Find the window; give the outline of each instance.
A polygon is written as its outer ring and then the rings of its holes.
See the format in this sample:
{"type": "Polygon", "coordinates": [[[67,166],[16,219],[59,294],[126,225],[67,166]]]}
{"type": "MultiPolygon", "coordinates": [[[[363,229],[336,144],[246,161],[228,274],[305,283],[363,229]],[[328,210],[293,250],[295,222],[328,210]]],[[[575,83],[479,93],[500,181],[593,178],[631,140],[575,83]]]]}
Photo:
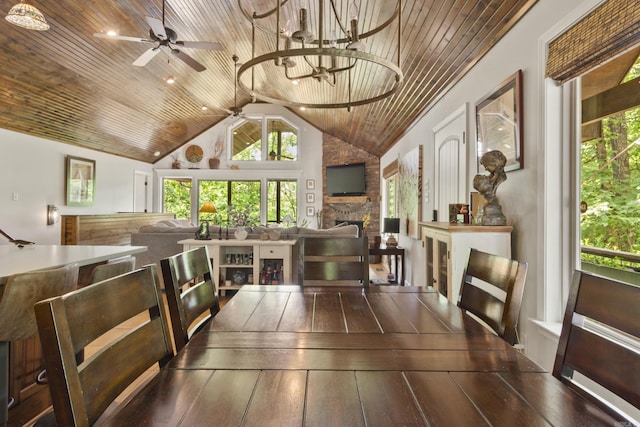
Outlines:
{"type": "Polygon", "coordinates": [[[232,160],[261,160],[262,156],[262,127],[260,121],[250,120],[243,119],[231,125],[231,130],[232,160]]]}
{"type": "Polygon", "coordinates": [[[295,129],[285,121],[278,119],[267,121],[268,140],[269,160],[277,160],[288,161],[297,160],[297,134],[295,129]]]}
{"type": "Polygon", "coordinates": [[[397,174],[395,174],[384,181],[386,190],[386,196],[385,211],[384,215],[387,217],[397,217],[397,205],[396,194],[397,174]]]}
{"type": "Polygon", "coordinates": [[[582,104],[582,118],[580,154],[580,225],[581,265],[583,269],[630,283],[640,284],[640,278],[635,270],[640,268],[640,189],[640,104],[637,100],[635,88],[640,84],[640,62],[637,48],[630,53],[613,60],[583,76],[581,80],[582,104]],[[625,82],[631,82],[633,88],[625,89],[625,82]],[[624,98],[632,99],[636,101],[625,102],[624,98]]]}
{"type": "Polygon", "coordinates": [[[397,192],[398,161],[394,160],[382,170],[382,174],[384,181],[384,187],[383,210],[382,215],[385,217],[398,217],[397,204],[396,196],[397,192]]]}
{"type": "Polygon", "coordinates": [[[163,211],[169,213],[175,213],[177,219],[186,219],[190,220],[191,216],[191,198],[192,182],[191,178],[163,178],[163,211]]]}
{"type": "Polygon", "coordinates": [[[199,206],[201,206],[207,201],[211,201],[216,208],[217,212],[214,222],[223,226],[248,225],[256,225],[260,223],[260,204],[261,182],[258,180],[234,181],[218,180],[202,180],[198,182],[199,198],[199,206]]]}
{"type": "Polygon", "coordinates": [[[275,161],[296,161],[298,157],[298,133],[296,128],[281,118],[248,118],[239,120],[229,126],[229,139],[231,143],[231,160],[250,161],[259,161],[264,160],[275,161]]]}
{"type": "Polygon", "coordinates": [[[268,180],[267,183],[268,188],[267,193],[267,223],[283,223],[288,214],[293,223],[297,223],[297,181],[293,180],[268,180]]]}

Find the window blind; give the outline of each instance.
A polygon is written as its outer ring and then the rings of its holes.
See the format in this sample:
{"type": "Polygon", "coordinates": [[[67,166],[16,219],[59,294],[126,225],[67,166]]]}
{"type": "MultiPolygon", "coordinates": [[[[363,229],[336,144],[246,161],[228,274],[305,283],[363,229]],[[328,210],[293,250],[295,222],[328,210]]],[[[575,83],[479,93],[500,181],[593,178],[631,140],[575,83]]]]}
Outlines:
{"type": "Polygon", "coordinates": [[[394,175],[398,173],[398,160],[396,159],[389,164],[383,168],[383,179],[387,179],[394,175]]]}
{"type": "Polygon", "coordinates": [[[575,78],[604,63],[640,43],[640,0],[609,0],[595,9],[579,22],[550,43],[546,67],[546,76],[563,83],[575,78]]]}

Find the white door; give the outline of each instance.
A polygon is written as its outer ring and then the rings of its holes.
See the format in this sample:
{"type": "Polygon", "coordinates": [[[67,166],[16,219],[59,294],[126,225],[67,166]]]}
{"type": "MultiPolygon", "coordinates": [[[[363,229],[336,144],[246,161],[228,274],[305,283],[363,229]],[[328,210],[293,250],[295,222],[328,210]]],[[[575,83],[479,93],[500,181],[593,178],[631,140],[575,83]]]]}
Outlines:
{"type": "Polygon", "coordinates": [[[467,178],[467,152],[466,129],[467,109],[465,104],[434,129],[434,208],[438,214],[438,221],[448,221],[449,204],[460,203],[468,203],[467,178]]]}
{"type": "Polygon", "coordinates": [[[134,191],[133,212],[151,212],[151,206],[152,194],[150,186],[151,186],[151,174],[141,171],[135,171],[134,176],[134,191]]]}

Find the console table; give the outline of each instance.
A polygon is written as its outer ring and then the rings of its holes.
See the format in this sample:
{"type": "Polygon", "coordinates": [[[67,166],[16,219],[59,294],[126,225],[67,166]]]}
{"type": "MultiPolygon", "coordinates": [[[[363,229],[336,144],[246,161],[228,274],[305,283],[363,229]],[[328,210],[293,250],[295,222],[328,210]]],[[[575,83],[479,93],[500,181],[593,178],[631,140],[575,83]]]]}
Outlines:
{"type": "Polygon", "coordinates": [[[386,246],[382,247],[377,247],[379,248],[371,247],[369,249],[369,256],[373,255],[377,256],[382,255],[386,255],[388,258],[389,268],[390,272],[392,268],[391,258],[393,255],[395,262],[395,282],[403,286],[405,285],[405,265],[404,261],[405,257],[405,249],[400,247],[386,246]],[[400,257],[402,277],[401,281],[399,281],[398,268],[399,263],[397,258],[400,257]]]}
{"type": "Polygon", "coordinates": [[[217,282],[220,294],[225,295],[227,290],[237,290],[246,284],[265,285],[290,284],[292,275],[292,250],[295,240],[244,240],[230,239],[226,240],[214,239],[208,240],[186,239],[177,243],[182,244],[185,251],[199,247],[206,246],[212,261],[212,275],[217,282]]]}

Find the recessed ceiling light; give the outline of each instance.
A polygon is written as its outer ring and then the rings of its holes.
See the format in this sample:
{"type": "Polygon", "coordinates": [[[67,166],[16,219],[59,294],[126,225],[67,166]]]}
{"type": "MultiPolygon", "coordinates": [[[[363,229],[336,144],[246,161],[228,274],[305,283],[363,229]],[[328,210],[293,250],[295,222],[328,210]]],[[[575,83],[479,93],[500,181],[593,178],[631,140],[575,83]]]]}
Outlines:
{"type": "Polygon", "coordinates": [[[161,154],[160,151],[156,151],[153,153],[155,157],[161,156],[159,155],[161,154]]]}
{"type": "Polygon", "coordinates": [[[170,76],[165,79],[165,80],[167,84],[171,84],[175,83],[175,78],[172,76],[170,76]]]}
{"type": "Polygon", "coordinates": [[[114,30],[108,30],[106,34],[111,37],[113,37],[117,35],[117,32],[114,30]]]}
{"type": "Polygon", "coordinates": [[[201,108],[202,111],[207,111],[208,109],[209,108],[205,105],[204,104],[201,108]]]}

